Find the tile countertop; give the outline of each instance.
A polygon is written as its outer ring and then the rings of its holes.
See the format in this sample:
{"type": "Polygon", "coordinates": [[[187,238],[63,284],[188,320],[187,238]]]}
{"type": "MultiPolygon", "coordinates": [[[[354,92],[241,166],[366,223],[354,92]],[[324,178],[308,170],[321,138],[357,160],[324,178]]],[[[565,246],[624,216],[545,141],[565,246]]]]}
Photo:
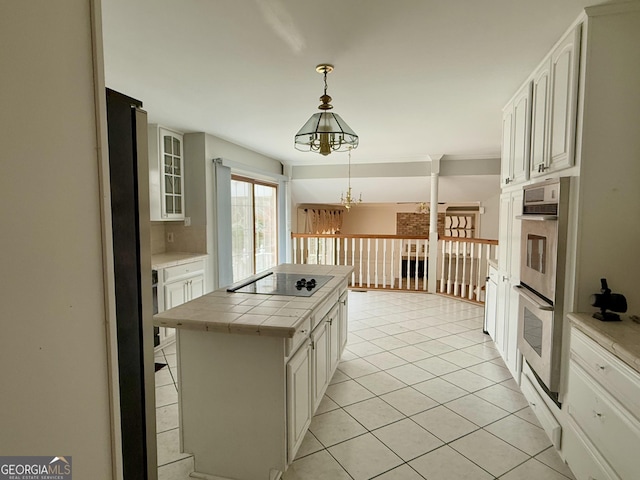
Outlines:
{"type": "Polygon", "coordinates": [[[158,326],[225,333],[236,333],[291,338],[300,324],[310,316],[312,312],[345,283],[353,270],[351,266],[305,265],[283,264],[268,270],[277,273],[292,273],[304,275],[331,275],[335,277],[309,297],[302,297],[226,292],[227,286],[154,316],[154,324],[158,326]]]}
{"type": "Polygon", "coordinates": [[[640,374],[640,324],[634,322],[626,315],[621,315],[621,321],[606,322],[598,320],[592,317],[592,314],[580,313],[569,313],[568,317],[570,321],[575,327],[636,371],[640,374]]]}
{"type": "Polygon", "coordinates": [[[192,262],[197,260],[207,258],[207,254],[198,253],[168,252],[167,253],[155,254],[151,256],[152,269],[160,269],[192,262]]]}

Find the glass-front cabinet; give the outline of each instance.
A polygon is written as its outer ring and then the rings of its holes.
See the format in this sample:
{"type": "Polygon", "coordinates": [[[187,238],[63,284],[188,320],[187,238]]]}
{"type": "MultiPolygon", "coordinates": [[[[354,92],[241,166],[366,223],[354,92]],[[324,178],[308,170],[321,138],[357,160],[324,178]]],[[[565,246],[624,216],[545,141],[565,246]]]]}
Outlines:
{"type": "Polygon", "coordinates": [[[149,125],[150,193],[151,221],[180,220],[184,219],[184,172],[183,137],[181,133],[156,125],[149,125]]]}

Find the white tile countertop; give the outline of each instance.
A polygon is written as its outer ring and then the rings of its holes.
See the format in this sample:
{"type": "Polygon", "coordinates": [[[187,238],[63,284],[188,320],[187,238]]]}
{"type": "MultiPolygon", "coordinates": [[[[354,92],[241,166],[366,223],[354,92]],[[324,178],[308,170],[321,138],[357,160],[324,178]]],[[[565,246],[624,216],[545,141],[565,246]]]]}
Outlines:
{"type": "Polygon", "coordinates": [[[225,287],[154,316],[154,324],[158,326],[225,333],[234,333],[291,338],[300,324],[310,316],[312,312],[341,288],[345,288],[348,277],[354,269],[350,266],[338,266],[282,264],[267,271],[278,273],[294,273],[302,276],[315,275],[329,275],[335,277],[322,286],[310,297],[304,297],[228,292],[225,287]]]}
{"type": "Polygon", "coordinates": [[[593,318],[592,314],[584,313],[569,313],[568,318],[575,327],[639,373],[640,373],[640,324],[634,322],[626,315],[621,315],[621,321],[612,321],[606,322],[593,318]]]}
{"type": "Polygon", "coordinates": [[[157,270],[158,269],[170,267],[192,262],[197,260],[206,258],[208,254],[196,253],[169,252],[151,255],[152,268],[157,270]]]}

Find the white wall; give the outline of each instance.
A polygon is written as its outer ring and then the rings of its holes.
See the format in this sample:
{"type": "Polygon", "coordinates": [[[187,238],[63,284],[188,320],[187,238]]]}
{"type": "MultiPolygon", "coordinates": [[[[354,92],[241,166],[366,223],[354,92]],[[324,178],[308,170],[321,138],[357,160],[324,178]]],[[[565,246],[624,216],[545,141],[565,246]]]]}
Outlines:
{"type": "Polygon", "coordinates": [[[4,220],[0,237],[2,326],[0,337],[0,363],[3,367],[0,379],[0,452],[4,455],[69,455],[73,457],[74,478],[113,478],[112,465],[107,347],[98,152],[92,50],[91,0],[31,0],[27,2],[2,1],[0,18],[0,66],[2,170],[0,177],[0,217],[4,220]]]}
{"type": "Polygon", "coordinates": [[[359,205],[351,208],[349,212],[344,214],[343,227],[341,233],[348,234],[383,234],[396,235],[396,213],[401,212],[416,212],[416,205],[412,204],[386,205],[388,204],[380,205],[372,204],[370,205],[359,205]]]}
{"type": "Polygon", "coordinates": [[[485,209],[484,213],[479,215],[479,219],[480,227],[478,235],[479,238],[498,240],[499,220],[500,195],[499,191],[496,195],[486,200],[481,202],[481,206],[485,209]]]}

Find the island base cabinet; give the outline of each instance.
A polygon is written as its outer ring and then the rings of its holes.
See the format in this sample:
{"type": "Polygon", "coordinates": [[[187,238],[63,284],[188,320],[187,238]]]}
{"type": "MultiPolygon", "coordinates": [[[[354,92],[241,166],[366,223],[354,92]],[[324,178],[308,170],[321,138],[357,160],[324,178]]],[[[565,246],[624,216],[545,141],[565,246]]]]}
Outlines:
{"type": "Polygon", "coordinates": [[[287,374],[287,412],[288,446],[287,456],[289,464],[293,461],[298,450],[303,440],[312,418],[312,394],[311,345],[303,345],[289,361],[286,366],[287,374]]]}
{"type": "MultiPolygon", "coordinates": [[[[239,480],[268,480],[273,471],[285,472],[287,462],[287,440],[286,371],[284,361],[284,338],[197,331],[179,329],[177,335],[179,382],[179,400],[182,452],[194,454],[195,472],[239,480]]],[[[295,379],[300,401],[301,410],[295,416],[304,416],[304,385],[308,371],[303,364],[310,360],[303,355],[295,379]]]]}
{"type": "Polygon", "coordinates": [[[177,342],[181,452],[194,454],[195,472],[216,478],[240,480],[270,480],[278,478],[294,460],[317,408],[335,371],[343,350],[341,328],[347,329],[347,311],[341,310],[337,293],[333,305],[327,309],[322,309],[318,315],[323,315],[313,331],[309,332],[314,314],[300,324],[291,338],[274,336],[182,329],[177,330],[177,342]]]}

